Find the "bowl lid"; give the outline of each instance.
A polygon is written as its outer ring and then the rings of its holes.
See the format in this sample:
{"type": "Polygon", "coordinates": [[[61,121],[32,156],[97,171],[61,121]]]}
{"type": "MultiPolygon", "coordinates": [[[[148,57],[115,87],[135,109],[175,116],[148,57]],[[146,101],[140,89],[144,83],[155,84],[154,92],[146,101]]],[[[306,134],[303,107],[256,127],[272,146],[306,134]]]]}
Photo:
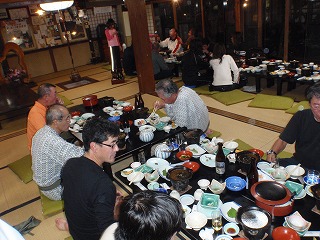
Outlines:
{"type": "Polygon", "coordinates": [[[257,200],[268,205],[279,205],[283,204],[287,202],[291,199],[291,193],[289,189],[283,185],[277,182],[273,181],[262,181],[256,183],[252,186],[250,191],[253,197],[257,200]]]}

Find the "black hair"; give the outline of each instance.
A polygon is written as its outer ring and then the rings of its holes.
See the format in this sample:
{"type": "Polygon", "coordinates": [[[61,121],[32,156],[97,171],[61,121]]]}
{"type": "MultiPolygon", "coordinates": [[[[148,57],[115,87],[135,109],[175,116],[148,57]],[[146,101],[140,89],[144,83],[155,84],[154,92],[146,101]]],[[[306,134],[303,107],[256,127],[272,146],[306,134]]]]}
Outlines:
{"type": "Polygon", "coordinates": [[[181,227],[183,216],[183,211],[179,201],[163,193],[148,190],[146,191],[140,192],[130,196],[125,197],[124,201],[120,207],[119,224],[115,232],[115,240],[169,240],[181,227]]]}
{"type": "Polygon", "coordinates": [[[105,119],[96,117],[94,117],[91,119],[86,121],[82,133],[83,142],[85,151],[88,151],[90,148],[90,143],[92,142],[101,143],[105,141],[110,137],[116,137],[119,135],[120,131],[119,127],[117,124],[105,119]]]}
{"type": "Polygon", "coordinates": [[[220,59],[220,62],[219,62],[221,65],[223,55],[227,54],[226,53],[226,49],[224,45],[225,44],[220,43],[216,43],[213,50],[213,59],[220,59]]]}
{"type": "Polygon", "coordinates": [[[311,102],[312,97],[315,96],[316,98],[320,98],[320,82],[317,82],[306,89],[306,97],[309,102],[311,102]]]}

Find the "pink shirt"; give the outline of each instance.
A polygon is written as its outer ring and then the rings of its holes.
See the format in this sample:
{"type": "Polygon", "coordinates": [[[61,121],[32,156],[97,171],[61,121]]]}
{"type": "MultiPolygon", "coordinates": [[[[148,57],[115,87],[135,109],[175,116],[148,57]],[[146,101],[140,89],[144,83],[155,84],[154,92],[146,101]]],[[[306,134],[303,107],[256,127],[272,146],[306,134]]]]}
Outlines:
{"type": "Polygon", "coordinates": [[[120,46],[120,42],[118,37],[116,29],[106,29],[105,32],[106,37],[108,42],[108,44],[110,47],[115,46],[120,46]]]}

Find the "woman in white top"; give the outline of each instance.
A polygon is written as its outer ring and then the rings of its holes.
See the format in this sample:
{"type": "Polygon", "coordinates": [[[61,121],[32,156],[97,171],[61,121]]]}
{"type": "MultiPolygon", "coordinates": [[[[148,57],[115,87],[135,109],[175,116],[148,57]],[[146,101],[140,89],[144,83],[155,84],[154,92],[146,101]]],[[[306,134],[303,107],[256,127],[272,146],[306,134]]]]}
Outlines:
{"type": "Polygon", "coordinates": [[[210,86],[210,91],[214,90],[217,91],[230,91],[239,87],[238,82],[239,84],[239,70],[234,60],[231,55],[226,55],[226,50],[224,45],[219,43],[217,43],[214,47],[213,54],[213,58],[214,59],[210,60],[210,65],[214,71],[213,78],[212,86],[210,86]]]}

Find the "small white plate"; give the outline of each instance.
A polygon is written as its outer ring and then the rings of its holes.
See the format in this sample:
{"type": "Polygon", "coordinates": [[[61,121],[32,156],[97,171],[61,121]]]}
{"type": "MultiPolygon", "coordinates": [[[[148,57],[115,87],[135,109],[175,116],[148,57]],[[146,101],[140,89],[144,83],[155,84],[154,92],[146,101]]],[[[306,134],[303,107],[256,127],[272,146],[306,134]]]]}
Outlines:
{"type": "Polygon", "coordinates": [[[87,119],[95,116],[95,114],[91,113],[86,113],[84,114],[80,117],[86,120],[87,119]]]}
{"type": "Polygon", "coordinates": [[[232,208],[234,208],[237,212],[240,207],[240,205],[239,205],[232,201],[233,202],[227,202],[222,205],[220,209],[220,211],[223,217],[229,222],[237,223],[235,218],[232,218],[228,216],[227,212],[232,208]]]}
{"type": "Polygon", "coordinates": [[[114,111],[112,111],[108,114],[111,116],[120,116],[124,113],[122,111],[116,110],[114,111]]]}
{"type": "Polygon", "coordinates": [[[225,234],[223,234],[218,236],[214,239],[217,240],[230,240],[234,239],[230,236],[225,234]]]}
{"type": "Polygon", "coordinates": [[[112,107],[104,107],[103,110],[105,113],[109,114],[110,112],[116,110],[112,107]]]}
{"type": "Polygon", "coordinates": [[[238,235],[238,234],[240,230],[237,224],[233,223],[227,223],[223,228],[225,234],[232,236],[234,236],[238,235]]]}
{"type": "Polygon", "coordinates": [[[128,178],[126,177],[128,177],[130,173],[129,174],[125,174],[125,171],[130,171],[128,172],[132,171],[131,174],[134,170],[131,168],[127,168],[121,171],[121,176],[128,178]]]}
{"type": "Polygon", "coordinates": [[[134,125],[138,127],[140,127],[147,124],[147,121],[144,119],[138,119],[134,120],[134,125]]]}
{"type": "Polygon", "coordinates": [[[123,107],[130,106],[132,104],[129,102],[122,102],[120,105],[123,107]]]}
{"type": "Polygon", "coordinates": [[[271,166],[270,163],[264,162],[259,162],[257,165],[258,168],[262,170],[268,169],[272,167],[271,166]]]}
{"type": "Polygon", "coordinates": [[[204,165],[208,167],[211,167],[212,168],[216,166],[216,160],[215,162],[216,156],[217,155],[209,154],[203,154],[200,158],[200,162],[204,165]]]}
{"type": "Polygon", "coordinates": [[[158,170],[159,175],[166,180],[168,181],[170,180],[166,178],[166,177],[168,170],[172,168],[170,165],[163,165],[159,167],[158,170]]]}
{"type": "Polygon", "coordinates": [[[194,157],[200,157],[200,155],[204,154],[206,151],[198,145],[196,144],[192,144],[188,146],[187,145],[186,150],[187,150],[192,152],[194,157]]]}
{"type": "Polygon", "coordinates": [[[79,128],[81,129],[75,129],[71,127],[69,127],[69,130],[73,132],[78,133],[80,131],[82,131],[82,127],[79,128]]]}
{"type": "Polygon", "coordinates": [[[151,158],[147,160],[146,165],[152,168],[154,169],[152,170],[155,170],[159,168],[161,166],[165,166],[169,165],[169,162],[166,160],[159,158],[151,158]]]}
{"type": "Polygon", "coordinates": [[[188,205],[186,206],[193,204],[195,200],[193,196],[189,194],[185,194],[181,196],[180,199],[180,203],[183,205],[188,205]]]}

